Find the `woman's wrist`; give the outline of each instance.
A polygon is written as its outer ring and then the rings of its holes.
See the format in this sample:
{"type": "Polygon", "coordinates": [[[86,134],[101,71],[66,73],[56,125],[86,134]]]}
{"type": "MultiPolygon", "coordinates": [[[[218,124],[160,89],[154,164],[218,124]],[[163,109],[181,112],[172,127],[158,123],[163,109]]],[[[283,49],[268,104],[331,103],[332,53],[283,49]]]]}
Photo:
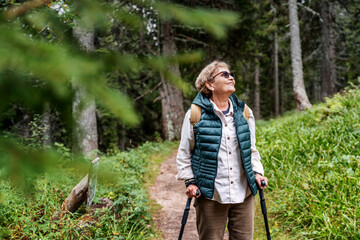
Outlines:
{"type": "Polygon", "coordinates": [[[185,180],[185,184],[186,188],[190,186],[191,185],[196,185],[196,182],[194,178],[189,179],[185,180]]]}

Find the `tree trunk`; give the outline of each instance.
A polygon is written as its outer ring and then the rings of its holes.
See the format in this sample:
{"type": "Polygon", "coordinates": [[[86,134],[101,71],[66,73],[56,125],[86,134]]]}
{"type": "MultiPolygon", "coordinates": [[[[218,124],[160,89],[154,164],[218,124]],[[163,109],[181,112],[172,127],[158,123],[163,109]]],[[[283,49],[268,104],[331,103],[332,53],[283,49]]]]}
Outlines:
{"type": "Polygon", "coordinates": [[[282,74],[280,80],[281,80],[280,84],[281,83],[280,87],[281,85],[281,100],[280,109],[281,113],[284,113],[285,109],[284,107],[285,103],[285,89],[284,91],[285,87],[284,77],[282,74]]]}
{"type": "Polygon", "coordinates": [[[314,99],[318,102],[322,101],[321,84],[321,76],[317,76],[317,74],[314,78],[313,90],[314,94],[314,99]]]}
{"type": "MultiPolygon", "coordinates": [[[[72,105],[74,126],[73,129],[73,149],[74,153],[83,154],[88,159],[93,159],[97,156],[98,143],[95,100],[96,99],[88,97],[86,92],[86,88],[80,84],[76,84],[76,79],[73,79],[73,86],[75,93],[72,105]]],[[[68,211],[75,212],[82,203],[87,200],[87,205],[91,206],[91,200],[89,203],[90,195],[95,196],[96,184],[96,168],[94,172],[94,167],[92,164],[90,171],[90,179],[87,174],[80,183],[74,188],[69,196],[63,204],[63,208],[68,211]],[[89,180],[92,179],[93,183],[91,194],[89,190],[89,180]]],[[[85,32],[79,27],[74,27],[74,36],[78,39],[81,46],[86,52],[94,51],[94,32],[90,31],[85,32]]]]}
{"type": "Polygon", "coordinates": [[[274,36],[274,85],[275,111],[275,115],[277,118],[280,114],[279,109],[279,77],[278,70],[279,72],[278,65],[278,34],[276,29],[274,36]]]}
{"type": "MultiPolygon", "coordinates": [[[[73,142],[73,151],[76,153],[82,154],[86,157],[92,159],[95,157],[94,150],[98,150],[98,139],[96,118],[95,107],[95,98],[89,99],[87,96],[85,88],[77,85],[73,83],[73,87],[75,91],[75,94],[73,102],[73,117],[74,121],[73,142]]],[[[94,32],[90,31],[84,32],[78,27],[74,28],[74,33],[81,45],[84,50],[89,52],[94,50],[94,32]]],[[[76,79],[72,80],[76,82],[76,79]]]]}
{"type": "Polygon", "coordinates": [[[335,40],[334,27],[335,23],[334,14],[334,6],[333,8],[334,3],[331,1],[327,1],[323,0],[321,3],[321,15],[323,20],[322,25],[321,32],[322,38],[322,58],[321,81],[321,97],[323,101],[325,97],[331,97],[336,91],[336,83],[337,79],[336,70],[336,61],[335,40]]]}
{"type": "Polygon", "coordinates": [[[118,122],[117,125],[118,144],[117,144],[119,149],[122,151],[125,151],[126,143],[126,134],[125,125],[118,122]]]}
{"type": "Polygon", "coordinates": [[[51,118],[51,113],[50,104],[48,103],[45,104],[44,112],[42,116],[42,121],[43,129],[44,129],[42,141],[44,146],[50,146],[52,143],[51,118]]]}
{"type": "MultiPolygon", "coordinates": [[[[163,132],[165,139],[169,140],[173,140],[180,139],[181,129],[183,118],[185,113],[183,106],[183,99],[181,91],[172,84],[167,80],[163,73],[161,73],[161,84],[160,92],[162,108],[162,114],[163,132]]],[[[161,24],[163,37],[162,42],[162,54],[166,56],[176,54],[177,51],[173,35],[171,31],[171,22],[165,22],[161,24]]],[[[180,77],[180,72],[178,64],[168,64],[168,70],[173,74],[180,77]]]]}
{"type": "Polygon", "coordinates": [[[300,38],[299,25],[298,17],[297,12],[297,0],[289,0],[288,4],[289,4],[290,33],[291,37],[291,54],[292,62],[293,84],[293,88],[298,110],[304,110],[312,107],[307,95],[304,84],[303,75],[303,71],[302,58],[300,38]]]}
{"type": "Polygon", "coordinates": [[[96,155],[93,151],[98,149],[98,141],[96,120],[95,109],[95,99],[85,100],[86,96],[86,90],[82,87],[75,87],[76,89],[73,104],[74,132],[73,130],[73,153],[83,154],[87,158],[92,158],[96,155]]]}
{"type": "Polygon", "coordinates": [[[255,119],[259,119],[261,118],[260,109],[260,70],[258,57],[256,57],[255,60],[255,90],[254,103],[254,107],[253,111],[255,119]]]}

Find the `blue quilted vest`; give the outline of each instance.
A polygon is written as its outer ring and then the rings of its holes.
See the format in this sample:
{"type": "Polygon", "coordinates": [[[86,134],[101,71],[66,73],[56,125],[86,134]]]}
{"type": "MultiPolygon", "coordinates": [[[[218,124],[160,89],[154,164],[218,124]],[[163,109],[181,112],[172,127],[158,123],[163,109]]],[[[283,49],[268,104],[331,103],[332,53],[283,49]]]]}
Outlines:
{"type": "MultiPolygon", "coordinates": [[[[212,104],[208,98],[199,93],[194,100],[193,103],[201,107],[201,117],[194,127],[196,131],[195,136],[195,145],[192,156],[192,168],[195,180],[197,185],[200,189],[202,196],[212,199],[214,192],[214,184],[217,172],[217,161],[218,153],[220,148],[222,132],[222,122],[215,112],[212,104]]],[[[229,97],[232,102],[234,110],[234,119],[236,132],[240,148],[240,153],[242,162],[242,166],[246,175],[249,187],[253,195],[256,195],[257,191],[257,186],[255,180],[255,176],[251,164],[251,149],[250,132],[248,124],[246,120],[243,116],[243,112],[245,104],[236,97],[234,93],[229,97]]]]}

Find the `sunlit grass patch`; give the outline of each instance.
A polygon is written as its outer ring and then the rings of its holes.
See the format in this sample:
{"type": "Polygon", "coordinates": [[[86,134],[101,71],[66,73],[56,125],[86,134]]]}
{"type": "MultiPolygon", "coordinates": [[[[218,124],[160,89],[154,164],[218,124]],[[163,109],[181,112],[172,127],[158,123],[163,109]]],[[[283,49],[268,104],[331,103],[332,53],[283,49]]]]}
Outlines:
{"type": "Polygon", "coordinates": [[[271,221],[274,229],[281,224],[281,228],[300,239],[354,239],[359,236],[360,228],[360,211],[358,207],[360,202],[360,186],[359,182],[360,172],[359,164],[360,154],[360,91],[356,88],[346,90],[341,94],[337,94],[326,102],[315,106],[311,109],[300,113],[293,113],[281,118],[266,123],[262,122],[257,129],[257,145],[262,157],[262,161],[265,166],[267,176],[270,180],[269,188],[265,191],[269,199],[268,210],[273,217],[271,221]]]}

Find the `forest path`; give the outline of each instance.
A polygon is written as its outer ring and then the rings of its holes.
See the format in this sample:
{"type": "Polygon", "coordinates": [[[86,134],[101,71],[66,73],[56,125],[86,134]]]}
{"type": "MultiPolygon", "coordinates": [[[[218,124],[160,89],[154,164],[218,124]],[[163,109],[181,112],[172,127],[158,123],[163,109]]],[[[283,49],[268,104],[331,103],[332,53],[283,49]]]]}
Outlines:
{"type": "MultiPolygon", "coordinates": [[[[164,235],[164,240],[171,240],[178,239],[179,232],[181,227],[181,222],[187,199],[185,192],[185,186],[183,181],[177,181],[175,177],[177,173],[176,158],[177,150],[170,157],[163,162],[160,168],[159,175],[156,179],[155,184],[149,188],[150,196],[163,208],[158,211],[156,216],[154,216],[156,225],[157,225],[164,235]]],[[[198,234],[196,228],[196,223],[195,208],[193,207],[194,199],[191,204],[189,215],[183,236],[183,240],[194,240],[198,239],[198,234]]]]}
{"type": "MultiPolygon", "coordinates": [[[[163,234],[165,240],[173,240],[178,239],[179,232],[180,232],[182,216],[183,215],[187,200],[185,193],[185,186],[183,181],[177,181],[175,177],[177,173],[176,158],[177,150],[171,156],[163,162],[160,168],[159,175],[156,179],[155,184],[149,188],[151,198],[161,205],[162,209],[158,211],[156,216],[153,216],[156,224],[163,234]]],[[[196,227],[196,217],[195,208],[193,207],[194,199],[192,201],[188,219],[185,228],[182,239],[187,240],[195,240],[199,239],[196,227]]],[[[228,234],[226,231],[224,239],[228,239],[228,234]]]]}

